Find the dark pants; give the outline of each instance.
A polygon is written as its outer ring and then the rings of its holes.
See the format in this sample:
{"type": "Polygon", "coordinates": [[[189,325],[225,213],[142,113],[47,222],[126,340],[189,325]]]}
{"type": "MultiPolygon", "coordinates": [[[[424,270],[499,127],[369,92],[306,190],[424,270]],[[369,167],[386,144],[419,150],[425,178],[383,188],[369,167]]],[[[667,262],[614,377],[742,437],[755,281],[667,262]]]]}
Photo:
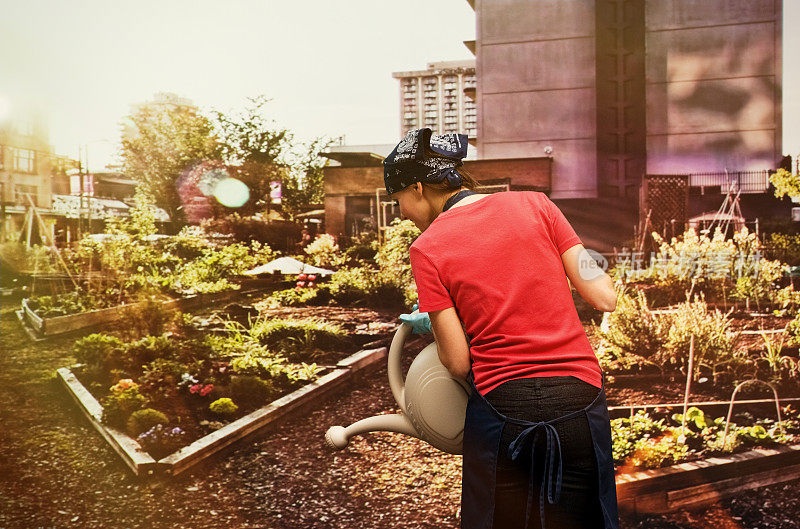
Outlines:
{"type": "MultiPolygon", "coordinates": [[[[598,492],[598,473],[591,434],[586,416],[582,414],[574,418],[554,424],[560,440],[563,466],[563,478],[560,500],[555,504],[545,503],[545,523],[548,529],[591,529],[604,527],[598,492]]],[[[511,380],[490,391],[485,397],[496,410],[507,417],[536,422],[552,420],[584,408],[593,402],[598,392],[597,388],[574,377],[560,376],[556,377],[535,377],[511,380]]],[[[530,461],[512,462],[508,456],[508,446],[524,428],[507,422],[502,435],[498,459],[495,501],[494,529],[523,528],[525,523],[525,509],[527,505],[530,461]]],[[[535,476],[530,527],[539,527],[539,476],[535,476]]]]}

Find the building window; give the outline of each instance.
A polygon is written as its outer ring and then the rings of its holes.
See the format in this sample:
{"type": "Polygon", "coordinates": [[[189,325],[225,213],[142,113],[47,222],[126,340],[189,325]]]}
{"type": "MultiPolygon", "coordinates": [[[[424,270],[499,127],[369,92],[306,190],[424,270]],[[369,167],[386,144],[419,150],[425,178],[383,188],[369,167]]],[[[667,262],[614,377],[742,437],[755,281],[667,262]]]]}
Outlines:
{"type": "Polygon", "coordinates": [[[34,205],[38,205],[37,197],[38,195],[38,191],[37,186],[18,184],[14,186],[15,199],[15,203],[19,205],[26,206],[30,204],[28,197],[32,200],[34,205]]]}
{"type": "Polygon", "coordinates": [[[27,149],[14,149],[14,155],[13,168],[15,171],[31,173],[35,173],[35,162],[36,160],[35,151],[27,149]]]}

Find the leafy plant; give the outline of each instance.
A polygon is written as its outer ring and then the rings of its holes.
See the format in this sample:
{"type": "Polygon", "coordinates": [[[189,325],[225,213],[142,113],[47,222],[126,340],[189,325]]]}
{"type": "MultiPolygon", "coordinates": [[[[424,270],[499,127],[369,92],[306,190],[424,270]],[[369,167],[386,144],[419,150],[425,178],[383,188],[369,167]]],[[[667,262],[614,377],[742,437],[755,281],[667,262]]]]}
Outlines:
{"type": "Polygon", "coordinates": [[[148,403],[148,399],[139,392],[138,386],[132,386],[120,391],[113,391],[101,400],[100,403],[103,408],[102,419],[103,423],[120,429],[124,427],[128,418],[132,413],[145,407],[148,403]]]}
{"type": "Polygon", "coordinates": [[[633,355],[649,362],[655,361],[666,343],[669,331],[669,321],[652,313],[647,304],[647,299],[641,291],[636,291],[634,297],[624,290],[619,294],[616,310],[608,315],[608,331],[599,331],[604,341],[606,349],[618,359],[633,355]]]}
{"type": "Polygon", "coordinates": [[[156,394],[166,397],[172,396],[177,393],[178,385],[187,366],[175,361],[162,358],[151,361],[144,369],[140,381],[143,390],[149,393],[156,394]]]}
{"type": "Polygon", "coordinates": [[[231,379],[230,392],[234,401],[246,406],[258,406],[270,401],[277,392],[273,382],[269,380],[265,380],[255,376],[233,376],[231,379]]]}
{"type": "Polygon", "coordinates": [[[161,412],[151,408],[147,408],[134,411],[126,421],[128,433],[135,437],[157,425],[165,425],[169,423],[168,417],[161,412]]]}
{"type": "Polygon", "coordinates": [[[104,364],[112,351],[122,349],[124,346],[123,342],[117,338],[103,333],[93,333],[76,341],[73,347],[74,354],[78,362],[92,366],[104,364]]]}
{"type": "Polygon", "coordinates": [[[730,331],[731,321],[729,317],[730,311],[725,315],[718,309],[709,311],[702,294],[693,302],[688,301],[677,306],[676,312],[670,315],[670,322],[667,342],[658,358],[662,363],[677,366],[685,373],[688,366],[689,353],[691,337],[694,336],[694,362],[696,366],[704,366],[716,373],[720,367],[735,365],[743,360],[734,346],[739,335],[730,331]]]}
{"type": "Polygon", "coordinates": [[[341,265],[343,261],[343,257],[334,237],[329,234],[320,234],[309,244],[304,249],[305,253],[310,256],[314,265],[322,267],[336,267],[341,265]]]}
{"type": "Polygon", "coordinates": [[[285,356],[291,361],[299,361],[309,357],[314,358],[324,356],[327,351],[340,347],[344,344],[346,337],[345,331],[338,325],[313,318],[291,319],[269,319],[261,317],[251,323],[249,331],[250,335],[268,348],[285,356]]]}
{"type": "Polygon", "coordinates": [[[238,410],[238,406],[229,398],[221,398],[216,400],[209,405],[209,409],[212,413],[223,416],[228,416],[235,415],[238,410]]]}
{"type": "Polygon", "coordinates": [[[185,431],[178,427],[169,428],[163,424],[157,424],[138,436],[137,441],[141,444],[143,448],[149,452],[155,457],[160,458],[176,450],[185,444],[186,435],[185,431]]]}

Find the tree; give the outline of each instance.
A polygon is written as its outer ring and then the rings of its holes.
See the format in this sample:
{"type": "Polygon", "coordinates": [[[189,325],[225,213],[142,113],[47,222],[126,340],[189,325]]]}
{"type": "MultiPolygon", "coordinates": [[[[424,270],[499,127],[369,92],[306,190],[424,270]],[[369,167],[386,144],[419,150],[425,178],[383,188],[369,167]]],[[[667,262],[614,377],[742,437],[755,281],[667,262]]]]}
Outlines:
{"type": "Polygon", "coordinates": [[[287,129],[279,127],[264,117],[264,107],[270,100],[263,95],[248,98],[249,104],[240,114],[226,114],[219,111],[213,112],[217,132],[222,142],[223,161],[230,166],[232,175],[247,185],[250,191],[250,198],[243,206],[236,208],[236,212],[243,216],[250,216],[265,209],[269,215],[271,182],[276,181],[283,182],[289,170],[286,160],[291,147],[292,133],[287,129]]]}
{"type": "Polygon", "coordinates": [[[313,140],[309,143],[300,145],[296,151],[291,163],[292,171],[283,181],[282,198],[282,205],[286,213],[293,219],[301,210],[301,206],[309,204],[318,204],[324,201],[323,169],[330,161],[320,155],[334,143],[333,139],[321,137],[313,140]]]}
{"type": "Polygon", "coordinates": [[[122,147],[123,170],[125,175],[136,180],[143,192],[154,198],[156,204],[168,213],[173,222],[186,223],[185,203],[194,199],[194,197],[181,197],[178,189],[181,177],[194,166],[207,160],[218,160],[222,154],[222,146],[213,132],[213,123],[193,106],[167,100],[142,105],[126,119],[128,130],[123,132],[122,147]]]}

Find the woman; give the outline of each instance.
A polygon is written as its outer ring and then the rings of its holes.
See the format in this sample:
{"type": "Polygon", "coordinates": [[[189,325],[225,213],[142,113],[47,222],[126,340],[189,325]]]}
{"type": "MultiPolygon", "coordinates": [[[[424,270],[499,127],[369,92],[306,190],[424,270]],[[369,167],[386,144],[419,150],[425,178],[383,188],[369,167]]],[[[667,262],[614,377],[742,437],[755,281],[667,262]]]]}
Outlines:
{"type": "Polygon", "coordinates": [[[614,311],[617,296],[610,278],[596,265],[559,209],[541,192],[473,193],[475,183],[460,167],[468,149],[466,135],[432,135],[430,128],[410,131],[383,162],[387,194],[399,204],[401,215],[411,220],[423,232],[411,246],[410,259],[418,291],[420,315],[401,316],[419,332],[432,326],[440,359],[453,376],[468,379],[473,385],[465,420],[462,495],[462,528],[548,527],[553,528],[618,528],[610,429],[600,366],[579,320],[567,278],[586,301],[601,311],[614,311]]]}

